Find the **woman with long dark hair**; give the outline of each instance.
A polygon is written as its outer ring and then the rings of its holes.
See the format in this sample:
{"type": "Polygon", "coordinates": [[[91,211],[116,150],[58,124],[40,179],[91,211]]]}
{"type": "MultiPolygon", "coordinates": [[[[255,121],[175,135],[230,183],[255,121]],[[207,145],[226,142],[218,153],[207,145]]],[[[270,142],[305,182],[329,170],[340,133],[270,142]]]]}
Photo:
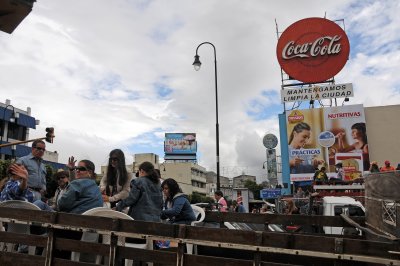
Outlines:
{"type": "Polygon", "coordinates": [[[360,122],[352,125],[351,130],[351,136],[354,141],[355,142],[351,145],[346,147],[344,144],[345,134],[346,136],[345,132],[342,132],[337,135],[339,146],[339,151],[345,153],[349,152],[356,153],[361,153],[363,157],[363,165],[364,171],[368,171],[366,170],[369,169],[370,165],[369,156],[369,150],[366,129],[366,124],[362,122],[360,122]]]}
{"type": "Polygon", "coordinates": [[[121,211],[127,207],[130,207],[129,215],[136,220],[159,222],[162,208],[163,200],[160,183],[160,177],[151,162],[143,162],[139,167],[138,178],[131,180],[131,189],[127,198],[122,200],[117,204],[116,209],[117,211],[121,211]]]}
{"type": "Polygon", "coordinates": [[[169,179],[164,180],[161,185],[165,198],[164,209],[161,213],[161,219],[169,219],[169,222],[175,224],[186,224],[190,225],[192,221],[197,220],[187,196],[181,190],[178,183],[172,178],[167,178],[169,179]]]}
{"type": "Polygon", "coordinates": [[[119,149],[115,149],[110,152],[109,157],[109,162],[107,168],[107,170],[103,176],[100,183],[100,189],[103,195],[104,202],[110,202],[111,207],[115,207],[117,202],[128,197],[130,188],[129,185],[132,178],[132,174],[127,172],[125,162],[125,157],[123,152],[119,149]]]}

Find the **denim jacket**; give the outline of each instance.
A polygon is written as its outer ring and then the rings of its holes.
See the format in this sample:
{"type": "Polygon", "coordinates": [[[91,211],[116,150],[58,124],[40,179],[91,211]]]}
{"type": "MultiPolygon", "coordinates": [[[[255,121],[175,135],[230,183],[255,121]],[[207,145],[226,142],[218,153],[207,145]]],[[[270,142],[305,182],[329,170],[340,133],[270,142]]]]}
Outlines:
{"type": "Polygon", "coordinates": [[[138,177],[138,178],[131,180],[131,189],[127,198],[120,201],[116,207],[116,210],[121,211],[126,207],[130,207],[129,215],[136,220],[157,222],[161,222],[160,217],[163,202],[163,198],[161,190],[161,186],[160,182],[156,183],[152,182],[149,178],[145,177],[138,177]]]}
{"type": "Polygon", "coordinates": [[[65,212],[80,214],[84,213],[86,211],[96,207],[103,207],[103,201],[101,193],[99,188],[93,179],[83,178],[81,179],[75,179],[67,186],[66,190],[58,201],[58,207],[60,211],[65,212]]]}
{"type": "Polygon", "coordinates": [[[190,203],[186,195],[182,193],[178,193],[173,197],[172,201],[172,205],[171,208],[166,209],[162,211],[161,216],[162,219],[166,219],[166,218],[170,219],[171,224],[172,223],[187,224],[191,224],[191,222],[196,220],[196,218],[190,203]]]}

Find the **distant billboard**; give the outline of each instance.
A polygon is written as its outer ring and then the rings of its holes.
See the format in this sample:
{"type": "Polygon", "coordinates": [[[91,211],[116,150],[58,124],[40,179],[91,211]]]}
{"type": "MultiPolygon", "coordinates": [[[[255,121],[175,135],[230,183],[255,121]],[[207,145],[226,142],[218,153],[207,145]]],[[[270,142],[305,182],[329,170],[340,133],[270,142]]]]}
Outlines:
{"type": "Polygon", "coordinates": [[[165,135],[164,150],[165,154],[196,154],[197,150],[197,148],[196,133],[165,133],[165,135]]]}

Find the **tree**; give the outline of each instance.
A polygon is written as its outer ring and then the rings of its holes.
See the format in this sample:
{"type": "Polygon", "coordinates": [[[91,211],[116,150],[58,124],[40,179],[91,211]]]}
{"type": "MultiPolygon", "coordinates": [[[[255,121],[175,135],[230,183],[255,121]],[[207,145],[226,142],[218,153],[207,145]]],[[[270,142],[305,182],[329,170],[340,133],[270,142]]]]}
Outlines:
{"type": "Polygon", "coordinates": [[[210,197],[204,196],[197,192],[193,192],[190,196],[189,194],[189,200],[191,204],[200,203],[214,203],[214,199],[210,197]]]}
{"type": "Polygon", "coordinates": [[[255,182],[251,180],[246,180],[244,184],[244,187],[248,189],[253,193],[254,199],[258,200],[262,199],[260,197],[260,190],[264,189],[263,188],[263,186],[258,184],[255,182]]]}
{"type": "Polygon", "coordinates": [[[11,162],[10,160],[0,160],[0,180],[7,177],[6,171],[9,166],[10,166],[11,162]]]}

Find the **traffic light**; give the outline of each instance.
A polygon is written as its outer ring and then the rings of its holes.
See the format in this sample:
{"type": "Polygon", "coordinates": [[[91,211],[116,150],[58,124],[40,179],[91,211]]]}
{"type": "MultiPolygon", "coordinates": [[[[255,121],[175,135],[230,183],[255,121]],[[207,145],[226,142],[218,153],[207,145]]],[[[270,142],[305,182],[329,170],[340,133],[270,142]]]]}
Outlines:
{"type": "Polygon", "coordinates": [[[46,138],[45,140],[50,143],[53,143],[53,138],[55,137],[54,134],[54,128],[52,127],[48,128],[46,128],[46,138]]]}

